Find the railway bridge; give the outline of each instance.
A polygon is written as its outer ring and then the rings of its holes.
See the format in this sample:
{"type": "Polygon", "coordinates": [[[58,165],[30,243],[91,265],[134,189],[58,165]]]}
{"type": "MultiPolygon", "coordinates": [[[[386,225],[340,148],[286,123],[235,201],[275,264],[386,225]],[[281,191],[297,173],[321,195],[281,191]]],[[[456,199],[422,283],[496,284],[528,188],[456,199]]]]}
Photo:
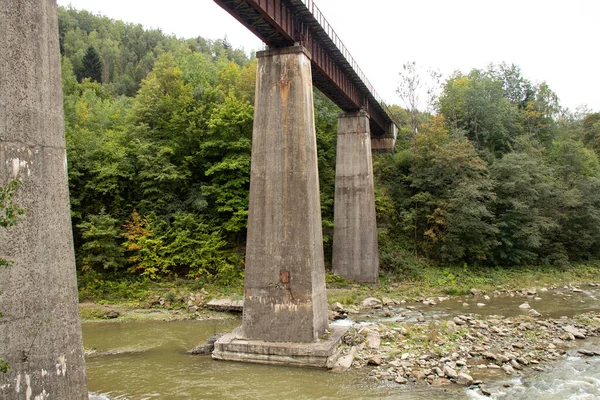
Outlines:
{"type": "Polygon", "coordinates": [[[213,357],[218,359],[276,363],[295,363],[317,365],[325,361],[306,361],[317,353],[311,347],[328,328],[328,315],[326,293],[313,97],[313,84],[342,110],[338,120],[332,271],[342,277],[363,282],[376,282],[379,271],[379,259],[371,149],[391,149],[395,143],[397,129],[379,96],[313,0],[213,0],[267,44],[267,50],[257,53],[258,63],[254,121],[246,263],[243,326],[233,334],[227,335],[216,343],[213,357]],[[292,350],[274,343],[305,343],[292,350]],[[256,342],[248,346],[248,340],[256,342]]]}

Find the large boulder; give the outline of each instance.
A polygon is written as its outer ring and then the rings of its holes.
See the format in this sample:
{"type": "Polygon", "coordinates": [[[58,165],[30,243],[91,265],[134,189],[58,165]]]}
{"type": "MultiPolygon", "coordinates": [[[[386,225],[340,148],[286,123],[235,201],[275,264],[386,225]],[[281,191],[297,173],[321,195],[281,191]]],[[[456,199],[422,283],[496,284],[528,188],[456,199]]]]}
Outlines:
{"type": "Polygon", "coordinates": [[[382,301],[376,298],[370,297],[361,302],[361,304],[360,304],[362,308],[381,308],[382,306],[382,301]]]}

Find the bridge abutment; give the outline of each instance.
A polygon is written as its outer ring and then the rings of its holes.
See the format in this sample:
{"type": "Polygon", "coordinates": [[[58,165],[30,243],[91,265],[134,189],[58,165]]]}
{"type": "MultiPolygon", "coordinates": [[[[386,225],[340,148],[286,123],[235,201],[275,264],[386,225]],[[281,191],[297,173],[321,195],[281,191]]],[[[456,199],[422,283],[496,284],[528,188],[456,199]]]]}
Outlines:
{"type": "Polygon", "coordinates": [[[0,185],[4,186],[13,178],[22,179],[15,201],[27,211],[16,226],[0,230],[0,258],[13,261],[8,267],[0,268],[0,313],[0,358],[9,362],[11,369],[7,374],[0,373],[0,398],[8,400],[42,398],[78,400],[88,398],[84,366],[84,358],[77,298],[77,288],[67,180],[61,78],[56,4],[55,0],[0,0],[0,147],[0,185]]]}
{"type": "Polygon", "coordinates": [[[332,272],[345,278],[361,282],[374,282],[378,279],[379,271],[379,256],[375,204],[373,171],[372,164],[371,141],[368,115],[362,110],[361,112],[340,114],[338,122],[334,216],[333,252],[332,261],[332,272]]]}

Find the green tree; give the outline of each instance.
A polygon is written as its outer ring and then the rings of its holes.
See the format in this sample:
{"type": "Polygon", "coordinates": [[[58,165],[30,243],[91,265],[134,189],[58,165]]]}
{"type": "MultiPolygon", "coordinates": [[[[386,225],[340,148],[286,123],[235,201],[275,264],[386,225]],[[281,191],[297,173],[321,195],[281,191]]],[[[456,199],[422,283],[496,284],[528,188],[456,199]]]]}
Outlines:
{"type": "Polygon", "coordinates": [[[138,94],[133,103],[129,121],[132,126],[130,136],[134,153],[136,158],[137,182],[141,189],[141,197],[140,210],[146,214],[151,211],[173,213],[181,211],[184,207],[182,194],[186,192],[191,174],[192,151],[197,148],[196,112],[192,88],[183,81],[183,72],[177,65],[173,56],[164,53],[157,61],[153,70],[144,80],[138,94]]]}
{"type": "Polygon", "coordinates": [[[0,227],[5,228],[16,225],[20,216],[24,215],[25,211],[21,207],[14,203],[14,196],[18,188],[21,184],[21,181],[17,179],[11,179],[6,186],[0,186],[0,227]]]}
{"type": "Polygon", "coordinates": [[[236,256],[226,250],[227,243],[218,232],[210,230],[207,224],[203,223],[201,217],[188,213],[176,214],[170,223],[154,218],[141,218],[135,211],[125,227],[124,235],[128,240],[122,245],[128,252],[133,271],[151,279],[155,279],[176,274],[184,274],[190,277],[206,279],[215,278],[224,283],[228,283],[239,278],[239,264],[236,256]]]}
{"type": "Polygon", "coordinates": [[[331,258],[334,222],[334,215],[335,177],[337,134],[337,120],[340,112],[339,108],[324,95],[316,89],[314,91],[314,109],[316,133],[319,180],[322,223],[324,244],[325,260],[330,262],[331,258]]]}
{"type": "MultiPolygon", "coordinates": [[[[13,202],[14,195],[21,184],[21,181],[17,179],[11,179],[6,186],[0,186],[0,228],[6,228],[11,227],[17,224],[19,217],[25,214],[25,210],[13,202]]],[[[0,267],[4,267],[10,265],[10,261],[0,258],[0,267]]]]}
{"type": "MultiPolygon", "coordinates": [[[[214,205],[219,215],[220,224],[224,230],[231,233],[244,233],[247,225],[248,201],[248,196],[250,176],[251,140],[253,117],[253,108],[246,100],[238,100],[234,94],[233,90],[230,90],[223,103],[216,105],[208,122],[208,133],[200,145],[200,153],[204,161],[204,171],[207,181],[201,188],[202,195],[214,205]]],[[[237,240],[243,239],[239,236],[237,240]]]]}
{"type": "Polygon", "coordinates": [[[499,232],[498,239],[500,244],[494,251],[494,261],[501,265],[516,265],[539,261],[541,256],[550,252],[552,234],[559,228],[555,213],[559,205],[558,199],[560,194],[557,188],[552,169],[545,163],[539,152],[534,147],[523,151],[510,153],[494,163],[491,168],[491,173],[495,183],[494,187],[496,194],[495,211],[499,232]]]}
{"type": "Polygon", "coordinates": [[[598,246],[600,242],[600,231],[598,227],[600,223],[600,164],[597,154],[593,151],[584,147],[580,142],[568,138],[554,142],[548,154],[548,161],[555,171],[556,183],[560,191],[560,204],[557,210],[555,220],[561,225],[552,239],[570,260],[587,260],[597,258],[600,254],[598,246]]]}
{"type": "Polygon", "coordinates": [[[78,76],[79,82],[86,78],[90,78],[91,81],[101,83],[102,81],[102,71],[103,67],[102,62],[97,52],[93,46],[89,46],[83,58],[81,67],[78,72],[78,76]]]}
{"type": "Polygon", "coordinates": [[[387,189],[378,201],[388,219],[393,222],[390,233],[410,245],[414,252],[441,261],[457,262],[461,260],[484,261],[496,243],[494,218],[491,207],[494,196],[486,162],[479,157],[472,144],[467,139],[449,136],[443,117],[437,116],[423,126],[408,148],[395,154],[391,167],[383,168],[380,164],[381,156],[376,164],[376,175],[387,189]]]}
{"type": "Polygon", "coordinates": [[[504,96],[508,101],[519,109],[525,109],[527,105],[533,98],[535,90],[531,82],[522,76],[520,67],[514,64],[509,65],[505,63],[502,63],[498,65],[490,65],[488,69],[488,74],[496,80],[500,81],[504,92],[504,96]]]}
{"type": "Polygon", "coordinates": [[[89,215],[86,220],[76,226],[82,233],[81,235],[84,242],[81,246],[79,257],[82,270],[93,270],[97,271],[108,270],[120,270],[124,265],[123,251],[119,242],[121,235],[121,231],[117,220],[101,210],[100,214],[94,215],[89,215]]]}
{"type": "Polygon", "coordinates": [[[147,217],[143,217],[134,209],[130,217],[123,226],[124,232],[120,235],[126,239],[122,244],[122,248],[127,256],[127,262],[129,266],[128,271],[134,273],[153,279],[158,278],[160,272],[167,272],[158,270],[163,260],[159,250],[163,245],[162,239],[154,237],[153,224],[156,220],[155,216],[147,217]]]}
{"type": "Polygon", "coordinates": [[[600,113],[588,113],[584,118],[582,122],[582,130],[583,135],[582,139],[585,144],[590,147],[594,149],[598,152],[600,151],[600,113]]]}
{"type": "Polygon", "coordinates": [[[485,260],[490,251],[496,244],[494,237],[496,231],[490,206],[494,196],[486,162],[479,157],[470,142],[464,139],[452,138],[445,129],[443,117],[435,117],[430,124],[424,126],[411,149],[412,155],[412,164],[407,179],[414,194],[412,198],[415,210],[408,215],[414,215],[415,231],[421,247],[432,257],[448,261],[473,260],[485,260]]]}
{"type": "MultiPolygon", "coordinates": [[[[78,224],[89,214],[98,214],[103,207],[120,218],[124,218],[135,196],[133,181],[135,175],[132,150],[126,126],[127,115],[130,108],[130,100],[124,97],[112,98],[101,84],[85,80],[70,93],[66,93],[64,98],[65,120],[65,132],[69,165],[69,181],[72,213],[74,226],[78,224]]],[[[76,230],[75,241],[78,250],[80,241],[76,230]]]]}
{"type": "Polygon", "coordinates": [[[474,69],[467,76],[457,72],[447,81],[439,100],[439,110],[446,119],[449,127],[455,131],[464,131],[479,151],[484,151],[493,156],[499,156],[511,151],[516,140],[522,132],[518,110],[505,96],[505,91],[502,81],[482,71],[474,69]]]}

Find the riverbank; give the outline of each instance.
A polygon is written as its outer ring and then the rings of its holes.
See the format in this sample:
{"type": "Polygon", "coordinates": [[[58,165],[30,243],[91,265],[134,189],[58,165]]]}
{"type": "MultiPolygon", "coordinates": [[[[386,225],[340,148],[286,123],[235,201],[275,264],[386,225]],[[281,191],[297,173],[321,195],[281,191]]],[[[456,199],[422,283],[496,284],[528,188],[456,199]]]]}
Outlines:
{"type": "Polygon", "coordinates": [[[363,299],[369,297],[392,297],[408,301],[419,301],[424,298],[431,297],[457,296],[469,294],[474,287],[481,292],[490,293],[497,291],[518,291],[522,289],[550,289],[570,285],[584,285],[590,283],[600,283],[600,264],[588,264],[568,265],[560,267],[554,266],[511,267],[507,268],[496,267],[454,266],[435,267],[428,265],[414,271],[408,275],[399,276],[391,274],[382,274],[377,284],[358,284],[346,281],[336,276],[328,275],[327,285],[329,303],[357,304],[363,299]]]}
{"type": "MultiPolygon", "coordinates": [[[[590,283],[600,283],[600,263],[559,267],[546,267],[484,268],[460,266],[436,267],[428,266],[415,270],[410,277],[383,273],[376,284],[358,284],[327,273],[327,291],[329,304],[357,305],[367,297],[388,298],[408,302],[418,302],[428,298],[466,295],[474,288],[481,292],[490,293],[497,291],[515,292],[523,288],[550,289],[567,285],[578,285],[590,283]]],[[[113,319],[115,311],[128,320],[151,319],[181,319],[192,318],[207,318],[216,317],[213,313],[205,314],[205,304],[212,299],[227,298],[238,300],[243,299],[243,279],[224,285],[193,280],[176,279],[157,282],[145,280],[110,280],[96,273],[79,276],[79,296],[82,307],[81,316],[84,321],[104,321],[113,319]]]]}

